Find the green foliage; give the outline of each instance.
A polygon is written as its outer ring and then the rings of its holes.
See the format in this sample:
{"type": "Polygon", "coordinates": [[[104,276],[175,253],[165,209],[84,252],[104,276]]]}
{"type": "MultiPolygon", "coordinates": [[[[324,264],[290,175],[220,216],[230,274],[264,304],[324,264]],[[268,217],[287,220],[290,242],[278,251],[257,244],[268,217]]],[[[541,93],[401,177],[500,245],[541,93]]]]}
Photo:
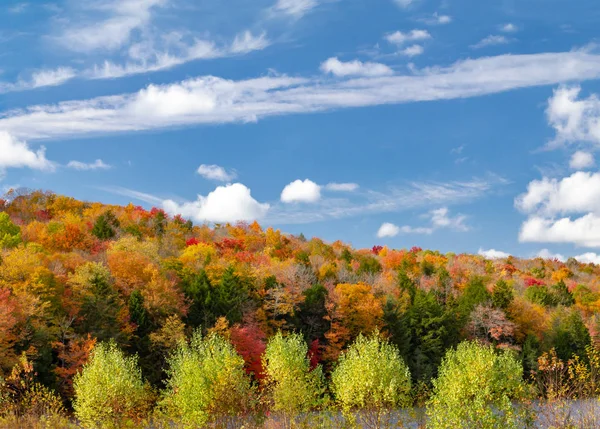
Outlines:
{"type": "Polygon", "coordinates": [[[554,304],[553,298],[545,285],[540,285],[538,286],[531,286],[527,288],[525,292],[525,296],[530,302],[546,306],[550,306],[554,304]]]}
{"type": "Polygon", "coordinates": [[[75,398],[73,405],[76,416],[85,428],[122,427],[126,422],[136,421],[146,414],[149,405],[150,393],[142,378],[141,372],[137,363],[137,357],[128,357],[117,347],[116,342],[112,341],[107,343],[99,343],[93,350],[88,363],[84,365],[82,372],[75,376],[74,383],[75,398]]]}
{"type": "Polygon", "coordinates": [[[169,359],[169,365],[167,387],[160,405],[163,412],[169,420],[173,420],[187,428],[203,427],[208,423],[226,420],[247,412],[255,395],[254,389],[244,369],[245,362],[228,341],[219,335],[212,334],[204,338],[198,329],[192,337],[190,344],[182,344],[169,359]]]}
{"type": "Polygon", "coordinates": [[[285,337],[279,332],[270,339],[263,357],[263,366],[265,370],[267,390],[274,411],[281,413],[284,418],[290,419],[297,414],[306,412],[316,407],[321,403],[323,392],[323,379],[322,370],[320,366],[311,371],[310,363],[307,356],[308,348],[304,340],[300,334],[291,334],[285,337]]]}
{"type": "Polygon", "coordinates": [[[509,307],[512,302],[514,298],[514,291],[512,285],[501,278],[495,285],[492,292],[492,305],[497,308],[505,310],[509,307]]]}
{"type": "Polygon", "coordinates": [[[309,343],[316,339],[323,339],[325,334],[329,328],[330,323],[325,318],[327,315],[326,303],[328,292],[324,285],[316,284],[302,292],[305,300],[299,306],[297,316],[299,324],[299,330],[303,332],[305,338],[309,343]]]}
{"type": "Polygon", "coordinates": [[[570,359],[575,355],[582,356],[586,356],[586,347],[591,344],[591,338],[588,330],[579,312],[570,310],[565,310],[558,314],[554,321],[552,330],[549,337],[549,348],[555,348],[557,356],[562,360],[566,361],[570,359]]]}
{"type": "Polygon", "coordinates": [[[108,240],[114,238],[116,234],[115,228],[117,228],[121,225],[119,221],[110,210],[105,213],[99,216],[96,221],[92,229],[92,234],[96,237],[101,240],[108,240]]]}
{"type": "Polygon", "coordinates": [[[376,274],[382,271],[382,267],[378,260],[374,257],[370,256],[361,256],[360,261],[359,267],[357,270],[357,274],[361,275],[362,274],[376,274]]]}
{"type": "Polygon", "coordinates": [[[458,303],[458,308],[461,319],[461,323],[465,322],[473,310],[477,305],[486,303],[491,301],[492,297],[485,286],[483,279],[479,277],[474,277],[468,283],[458,303]]]}
{"type": "Polygon", "coordinates": [[[21,241],[21,232],[20,227],[14,224],[11,220],[9,216],[6,212],[0,212],[0,248],[12,248],[17,246],[21,241]]]}
{"type": "Polygon", "coordinates": [[[403,361],[396,347],[379,337],[379,332],[375,332],[369,337],[359,335],[354,343],[339,358],[331,378],[331,388],[337,402],[341,408],[343,413],[350,422],[355,424],[362,419],[368,419],[368,425],[375,428],[388,423],[390,410],[410,405],[411,378],[409,370],[403,361]]]}
{"type": "Polygon", "coordinates": [[[518,401],[522,404],[527,400],[529,393],[528,387],[523,381],[523,368],[512,352],[508,351],[498,352],[491,346],[486,346],[473,342],[463,342],[455,349],[449,350],[441,364],[438,377],[434,382],[433,396],[427,404],[428,426],[432,429],[478,428],[482,429],[509,428],[519,429],[527,426],[531,422],[527,408],[514,402],[518,401]]]}
{"type": "Polygon", "coordinates": [[[551,293],[553,296],[553,302],[555,305],[572,306],[575,302],[573,295],[571,294],[563,280],[562,280],[557,283],[551,287],[551,293]]]}

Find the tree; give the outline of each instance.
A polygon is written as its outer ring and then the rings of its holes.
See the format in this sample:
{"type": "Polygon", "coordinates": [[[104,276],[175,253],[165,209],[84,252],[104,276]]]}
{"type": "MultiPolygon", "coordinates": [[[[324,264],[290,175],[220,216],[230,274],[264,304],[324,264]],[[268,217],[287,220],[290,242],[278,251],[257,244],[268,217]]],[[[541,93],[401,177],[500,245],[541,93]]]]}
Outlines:
{"type": "Polygon", "coordinates": [[[411,379],[409,370],[400,355],[397,348],[379,337],[379,331],[368,337],[359,335],[355,342],[340,356],[331,378],[331,387],[336,400],[350,424],[368,428],[383,428],[391,424],[390,410],[409,405],[410,401],[411,379]]]}
{"type": "Polygon", "coordinates": [[[109,209],[107,212],[101,215],[97,218],[95,223],[92,229],[92,234],[96,237],[101,240],[108,240],[114,238],[116,234],[115,228],[117,228],[121,225],[119,221],[109,209]]]}
{"type": "Polygon", "coordinates": [[[511,351],[496,352],[492,346],[487,346],[474,342],[461,342],[456,349],[449,350],[443,360],[439,370],[439,375],[433,382],[433,394],[427,405],[427,412],[429,420],[428,427],[435,429],[476,428],[486,429],[499,428],[512,428],[516,429],[530,426],[531,416],[524,402],[529,396],[528,388],[523,380],[523,367],[511,351]]]}
{"type": "Polygon", "coordinates": [[[75,376],[74,383],[75,399],[73,403],[75,415],[85,427],[121,427],[127,422],[142,420],[149,408],[149,391],[143,381],[141,372],[137,364],[137,357],[126,357],[113,340],[107,343],[99,343],[92,352],[88,363],[84,365],[82,372],[75,376]]]}
{"type": "Polygon", "coordinates": [[[300,334],[291,334],[285,337],[279,332],[269,340],[263,359],[263,366],[265,370],[265,379],[266,387],[273,411],[280,413],[285,427],[290,428],[300,413],[304,413],[318,406],[323,393],[323,379],[322,370],[320,366],[311,371],[310,361],[307,355],[308,351],[307,345],[300,334]]]}
{"type": "Polygon", "coordinates": [[[316,284],[302,292],[304,296],[304,301],[299,304],[299,308],[297,313],[298,325],[299,330],[302,331],[307,342],[311,342],[316,339],[322,340],[329,327],[329,322],[324,318],[327,316],[326,301],[328,296],[328,292],[326,288],[320,284],[316,284]]]}
{"type": "Polygon", "coordinates": [[[162,411],[168,419],[180,423],[187,428],[203,427],[210,422],[218,424],[218,427],[226,426],[227,422],[247,412],[252,403],[254,395],[254,389],[244,368],[245,362],[230,343],[220,335],[212,334],[203,338],[200,331],[196,330],[189,344],[181,343],[177,350],[169,359],[169,364],[167,386],[160,404],[162,411]]]}
{"type": "Polygon", "coordinates": [[[514,298],[514,291],[512,286],[507,281],[500,279],[495,285],[492,292],[492,305],[496,308],[503,310],[505,310],[509,307],[512,302],[514,298]]]}
{"type": "Polygon", "coordinates": [[[586,347],[591,344],[591,338],[588,330],[579,312],[575,310],[566,309],[557,314],[554,321],[552,330],[549,336],[549,346],[554,348],[559,359],[566,361],[576,355],[582,357],[586,355],[586,347]]]}
{"type": "Polygon", "coordinates": [[[0,212],[0,248],[12,248],[17,246],[21,241],[21,231],[19,227],[12,222],[9,216],[6,212],[0,212]]]}

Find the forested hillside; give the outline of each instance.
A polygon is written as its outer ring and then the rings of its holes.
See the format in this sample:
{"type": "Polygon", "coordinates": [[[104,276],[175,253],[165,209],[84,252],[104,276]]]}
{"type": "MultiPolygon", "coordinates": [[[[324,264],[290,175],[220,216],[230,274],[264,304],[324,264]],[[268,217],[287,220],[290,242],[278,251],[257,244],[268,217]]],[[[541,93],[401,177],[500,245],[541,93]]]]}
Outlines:
{"type": "MultiPolygon", "coordinates": [[[[548,368],[548,359],[567,365],[577,355],[580,363],[594,369],[595,347],[600,345],[600,266],[574,261],[514,258],[487,260],[481,256],[435,252],[418,248],[393,249],[379,246],[357,250],[340,240],[329,244],[320,239],[289,235],[257,224],[195,225],[179,216],[171,217],[160,209],[90,203],[47,192],[10,192],[0,202],[0,391],[0,403],[14,403],[27,396],[31,385],[50,397],[56,391],[68,416],[74,399],[74,380],[96,349],[109,356],[112,351],[124,359],[135,354],[151,403],[166,401],[159,392],[169,386],[179,389],[173,374],[191,350],[218,349],[242,357],[241,366],[249,376],[249,387],[260,392],[277,378],[267,365],[275,361],[277,341],[297,339],[298,367],[319,368],[319,380],[329,380],[339,358],[360,335],[386,339],[408,368],[405,394],[410,404],[424,404],[438,388],[433,383],[446,352],[465,340],[476,340],[488,349],[509,350],[497,356],[511,356],[523,367],[523,382],[538,389],[538,395],[547,395],[549,387],[533,376],[548,368]],[[193,337],[187,349],[181,345],[193,337]]],[[[340,374],[330,389],[322,387],[324,396],[334,394],[344,380],[340,374]]],[[[277,400],[253,406],[266,411],[277,400]]]]}

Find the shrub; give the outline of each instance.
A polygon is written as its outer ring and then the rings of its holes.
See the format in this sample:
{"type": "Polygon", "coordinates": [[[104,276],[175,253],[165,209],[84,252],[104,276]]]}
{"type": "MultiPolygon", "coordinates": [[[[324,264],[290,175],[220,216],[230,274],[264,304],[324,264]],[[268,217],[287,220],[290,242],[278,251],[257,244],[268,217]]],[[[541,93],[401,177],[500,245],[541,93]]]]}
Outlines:
{"type": "Polygon", "coordinates": [[[150,399],[150,391],[144,383],[137,362],[137,356],[127,357],[116,345],[113,340],[107,343],[100,343],[92,351],[89,362],[83,366],[83,371],[74,377],[74,384],[75,399],[73,403],[75,414],[84,427],[119,427],[128,421],[141,420],[148,410],[150,399]]]}
{"type": "Polygon", "coordinates": [[[434,387],[433,394],[427,405],[427,412],[429,420],[428,428],[436,429],[477,428],[484,429],[491,428],[524,428],[531,424],[531,416],[525,404],[529,394],[529,388],[523,381],[523,368],[511,351],[496,352],[492,346],[485,346],[475,342],[461,342],[457,348],[448,351],[441,364],[438,377],[433,383],[434,387]],[[515,405],[518,401],[522,405],[515,405]]]}
{"type": "Polygon", "coordinates": [[[310,361],[307,355],[308,349],[307,345],[300,334],[291,334],[285,337],[280,332],[270,339],[263,357],[263,364],[268,395],[272,405],[272,409],[281,415],[284,427],[290,427],[299,413],[304,413],[319,405],[322,397],[323,389],[322,367],[318,366],[311,371],[310,361]]]}
{"type": "Polygon", "coordinates": [[[177,423],[190,428],[203,427],[210,422],[217,422],[219,427],[235,424],[235,418],[245,413],[250,409],[254,396],[254,389],[244,367],[246,363],[230,343],[220,335],[212,334],[203,339],[199,329],[193,336],[189,344],[182,343],[169,360],[167,388],[161,404],[161,412],[177,423]]]}
{"type": "Polygon", "coordinates": [[[336,367],[332,374],[332,383],[331,387],[336,401],[342,409],[343,413],[352,424],[357,424],[358,419],[362,420],[362,427],[378,428],[388,423],[389,415],[388,410],[395,408],[409,405],[410,400],[411,380],[409,369],[400,356],[398,349],[385,340],[380,339],[379,333],[375,332],[371,337],[365,337],[360,335],[352,345],[340,357],[336,367]]]}

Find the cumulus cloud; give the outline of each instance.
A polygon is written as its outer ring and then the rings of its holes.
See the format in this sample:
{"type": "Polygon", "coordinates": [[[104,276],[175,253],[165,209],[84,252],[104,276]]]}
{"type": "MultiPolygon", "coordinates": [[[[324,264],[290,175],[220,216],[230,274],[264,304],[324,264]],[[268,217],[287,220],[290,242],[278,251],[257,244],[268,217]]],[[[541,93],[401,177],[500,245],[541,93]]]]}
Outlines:
{"type": "Polygon", "coordinates": [[[358,189],[359,185],[355,183],[330,183],[325,186],[326,189],[330,191],[341,192],[352,192],[358,189]]]}
{"type": "Polygon", "coordinates": [[[167,200],[162,203],[163,208],[171,215],[180,214],[197,222],[213,222],[218,223],[244,221],[251,221],[263,218],[267,213],[270,207],[269,203],[260,203],[252,197],[250,189],[240,183],[235,183],[224,186],[220,186],[206,196],[199,195],[196,201],[190,202],[178,203],[172,200],[167,200]]]}
{"type": "Polygon", "coordinates": [[[600,255],[596,253],[592,252],[588,252],[583,254],[575,257],[576,260],[582,263],[590,263],[598,265],[600,265],[600,255]]]}
{"type": "Polygon", "coordinates": [[[569,163],[570,168],[577,170],[586,169],[594,166],[595,162],[594,157],[591,153],[582,151],[576,151],[572,156],[569,163]]]}
{"type": "Polygon", "coordinates": [[[47,159],[45,153],[45,147],[41,147],[36,151],[32,150],[25,141],[19,140],[5,131],[0,131],[0,174],[9,168],[27,168],[46,171],[55,171],[55,164],[47,159]]]}
{"type": "Polygon", "coordinates": [[[581,87],[577,86],[562,86],[554,91],[553,96],[549,99],[546,114],[550,125],[555,129],[556,135],[552,144],[557,145],[567,143],[590,143],[596,145],[600,145],[600,101],[594,93],[587,98],[580,98],[581,87]]]}
{"type": "Polygon", "coordinates": [[[424,52],[424,48],[420,45],[415,44],[407,47],[406,48],[399,51],[400,54],[405,56],[412,57],[420,55],[424,52]]]}
{"type": "Polygon", "coordinates": [[[305,179],[304,181],[300,180],[296,180],[285,186],[280,197],[281,201],[285,203],[295,203],[299,202],[306,203],[314,203],[321,199],[321,187],[309,179],[305,179]]]}
{"type": "Polygon", "coordinates": [[[543,249],[538,252],[536,256],[545,259],[553,260],[555,259],[561,261],[565,261],[565,257],[562,255],[557,253],[553,253],[551,252],[547,249],[543,249]]]}
{"type": "Polygon", "coordinates": [[[397,226],[391,223],[383,223],[380,227],[377,233],[377,237],[380,238],[390,237],[394,237],[400,233],[400,228],[397,226]]]}
{"type": "Polygon", "coordinates": [[[73,169],[82,171],[87,170],[106,170],[111,168],[111,166],[105,163],[101,159],[97,159],[92,163],[86,163],[78,161],[70,161],[67,165],[67,167],[73,169]]]}
{"type": "Polygon", "coordinates": [[[491,249],[485,250],[481,247],[478,251],[478,254],[486,258],[487,259],[502,259],[507,258],[511,255],[510,254],[505,252],[494,249],[491,249]]]}
{"type": "Polygon", "coordinates": [[[408,42],[420,41],[424,40],[431,39],[431,34],[426,30],[414,29],[409,32],[405,33],[398,31],[384,35],[386,41],[393,44],[398,45],[402,45],[408,42]]]}
{"type": "Polygon", "coordinates": [[[486,47],[500,45],[507,44],[511,41],[507,37],[500,35],[489,35],[477,43],[470,46],[473,49],[480,49],[486,47]]]}
{"type": "Polygon", "coordinates": [[[363,62],[356,60],[345,62],[340,61],[336,56],[328,59],[321,64],[320,69],[325,73],[330,73],[334,75],[343,77],[348,76],[380,76],[391,75],[394,73],[392,69],[385,64],[369,62],[363,62]]]}
{"type": "Polygon", "coordinates": [[[211,165],[201,164],[197,170],[197,174],[207,179],[212,180],[224,182],[228,182],[233,180],[237,177],[237,173],[234,171],[228,171],[224,168],[220,166],[212,164],[211,165]]]}
{"type": "Polygon", "coordinates": [[[166,85],[151,85],[137,92],[83,100],[67,101],[51,105],[40,105],[0,113],[0,128],[22,138],[53,138],[99,133],[148,130],[176,126],[256,121],[269,116],[323,111],[343,108],[471,97],[528,87],[554,84],[574,80],[597,79],[600,75],[600,56],[582,50],[562,53],[515,55],[505,55],[460,61],[448,67],[428,68],[406,75],[351,78],[327,82],[319,78],[308,78],[271,75],[258,78],[235,81],[211,76],[200,77],[166,85]]]}
{"type": "Polygon", "coordinates": [[[600,247],[600,217],[592,212],[585,215],[574,219],[568,217],[558,218],[545,218],[537,216],[531,216],[522,224],[518,239],[523,242],[569,243],[587,247],[600,247]]]}
{"type": "Polygon", "coordinates": [[[540,180],[535,180],[529,183],[527,191],[516,198],[515,204],[518,209],[526,213],[534,213],[548,217],[560,214],[569,214],[589,212],[600,214],[600,173],[584,172],[580,171],[574,173],[570,176],[561,179],[551,178],[544,178],[540,180]]]}

